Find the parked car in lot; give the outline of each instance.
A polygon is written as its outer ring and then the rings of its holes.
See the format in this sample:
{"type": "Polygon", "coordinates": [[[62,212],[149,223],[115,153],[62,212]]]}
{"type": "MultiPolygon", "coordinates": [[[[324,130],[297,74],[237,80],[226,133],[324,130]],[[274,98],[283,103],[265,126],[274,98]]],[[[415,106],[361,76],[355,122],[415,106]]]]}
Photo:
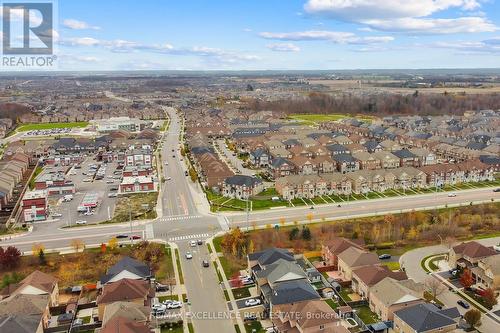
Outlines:
{"type": "Polygon", "coordinates": [[[78,225],[84,225],[88,223],[84,220],[77,220],[75,223],[78,225]]]}
{"type": "Polygon", "coordinates": [[[391,257],[391,255],[389,254],[381,254],[380,256],[379,254],[379,259],[383,260],[388,259],[392,258],[391,257]]]}
{"type": "Polygon", "coordinates": [[[112,192],[118,191],[118,187],[110,187],[109,191],[114,191],[112,192]]]}
{"type": "Polygon", "coordinates": [[[117,193],[108,193],[108,196],[109,198],[116,197],[119,195],[117,193]]]}
{"type": "Polygon", "coordinates": [[[250,298],[252,299],[247,299],[245,302],[245,306],[255,306],[260,304],[261,303],[260,299],[256,298],[250,298]]]}
{"type": "Polygon", "coordinates": [[[55,217],[61,217],[64,216],[60,213],[54,213],[50,216],[55,217]]]}
{"type": "Polygon", "coordinates": [[[90,216],[94,215],[94,212],[92,211],[87,211],[86,213],[85,211],[83,215],[86,216],[90,216]]]}
{"type": "Polygon", "coordinates": [[[177,309],[182,307],[182,303],[179,301],[166,300],[167,303],[165,304],[167,309],[177,309]]]}
{"type": "Polygon", "coordinates": [[[471,306],[466,302],[462,300],[458,300],[457,303],[458,304],[464,308],[467,309],[471,306]]]}
{"type": "Polygon", "coordinates": [[[114,182],[114,180],[107,180],[106,183],[109,184],[113,184],[114,182]]]}
{"type": "Polygon", "coordinates": [[[190,252],[186,252],[185,256],[187,260],[188,259],[192,259],[193,257],[191,253],[190,252]]]}

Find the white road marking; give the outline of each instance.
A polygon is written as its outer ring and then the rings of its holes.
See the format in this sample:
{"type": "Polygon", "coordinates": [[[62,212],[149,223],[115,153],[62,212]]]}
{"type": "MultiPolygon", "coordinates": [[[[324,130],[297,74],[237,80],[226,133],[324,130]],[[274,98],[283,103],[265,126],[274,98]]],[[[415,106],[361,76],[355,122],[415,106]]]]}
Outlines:
{"type": "Polygon", "coordinates": [[[164,222],[168,221],[172,221],[190,219],[195,219],[203,217],[200,215],[177,215],[175,216],[169,216],[160,218],[160,221],[164,222]]]}
{"type": "Polygon", "coordinates": [[[198,234],[186,235],[174,237],[169,238],[169,241],[179,241],[193,239],[199,239],[208,238],[209,236],[208,232],[203,234],[198,234]]]}

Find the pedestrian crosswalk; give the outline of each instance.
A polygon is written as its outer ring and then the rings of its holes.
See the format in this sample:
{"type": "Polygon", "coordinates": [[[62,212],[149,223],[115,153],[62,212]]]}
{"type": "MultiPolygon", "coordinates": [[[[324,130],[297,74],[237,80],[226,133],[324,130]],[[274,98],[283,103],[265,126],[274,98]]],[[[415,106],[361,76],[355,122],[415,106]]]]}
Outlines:
{"type": "Polygon", "coordinates": [[[163,222],[172,221],[184,220],[191,219],[197,219],[203,217],[200,215],[176,215],[174,216],[165,216],[159,219],[159,221],[163,222]]]}
{"type": "Polygon", "coordinates": [[[202,240],[209,237],[209,234],[207,233],[203,233],[205,234],[198,234],[186,235],[174,237],[169,238],[169,241],[173,242],[178,241],[188,240],[197,239],[202,239],[202,240]]]}
{"type": "Polygon", "coordinates": [[[151,224],[147,224],[145,230],[145,238],[148,239],[154,239],[154,233],[153,226],[151,224]]]}

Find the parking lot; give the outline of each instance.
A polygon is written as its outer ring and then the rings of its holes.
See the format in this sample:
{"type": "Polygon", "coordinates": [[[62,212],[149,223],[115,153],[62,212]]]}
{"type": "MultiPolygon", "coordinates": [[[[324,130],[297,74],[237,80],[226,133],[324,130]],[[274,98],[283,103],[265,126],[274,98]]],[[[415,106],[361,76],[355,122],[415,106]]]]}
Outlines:
{"type": "Polygon", "coordinates": [[[73,196],[73,200],[64,203],[62,195],[58,197],[58,201],[55,207],[52,207],[52,213],[56,212],[63,215],[59,219],[69,226],[75,225],[79,221],[84,221],[88,224],[102,222],[110,219],[113,215],[116,201],[116,197],[108,197],[109,193],[117,193],[116,189],[118,188],[121,176],[113,174],[117,167],[117,163],[108,163],[108,164],[97,162],[91,157],[87,157],[85,161],[81,163],[81,168],[71,168],[67,175],[68,179],[72,180],[76,188],[76,192],[73,196]],[[97,207],[94,209],[88,208],[89,213],[78,212],[78,209],[87,194],[87,199],[94,194],[97,198],[97,207]],[[100,166],[105,166],[105,171],[102,179],[96,179],[96,175],[92,175],[89,171],[91,165],[100,166]]]}

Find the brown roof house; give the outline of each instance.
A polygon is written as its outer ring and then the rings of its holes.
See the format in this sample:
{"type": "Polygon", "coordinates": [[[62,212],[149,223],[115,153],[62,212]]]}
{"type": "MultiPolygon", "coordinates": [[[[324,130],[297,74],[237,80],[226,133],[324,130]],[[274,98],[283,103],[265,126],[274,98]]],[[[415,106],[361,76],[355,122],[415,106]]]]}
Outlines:
{"type": "Polygon", "coordinates": [[[494,290],[500,290],[500,254],[496,254],[479,260],[478,262],[478,266],[471,269],[473,277],[475,278],[476,283],[480,284],[485,288],[491,288],[494,290]]]}
{"type": "Polygon", "coordinates": [[[469,241],[471,242],[462,243],[451,248],[449,251],[448,259],[450,267],[454,268],[458,266],[464,267],[474,267],[478,265],[479,260],[486,258],[493,255],[497,254],[495,250],[491,247],[487,247],[475,241],[469,241]]]}
{"type": "Polygon", "coordinates": [[[145,306],[149,306],[154,295],[154,291],[149,281],[128,279],[122,279],[116,282],[104,285],[101,295],[98,296],[97,300],[99,319],[103,320],[105,311],[107,306],[115,302],[123,301],[124,302],[130,302],[145,306]]]}
{"type": "Polygon", "coordinates": [[[399,281],[390,277],[386,277],[373,286],[370,290],[369,305],[371,310],[380,317],[383,321],[392,320],[394,316],[394,312],[404,308],[413,306],[417,304],[424,303],[423,294],[425,290],[425,286],[410,279],[399,281]]]}
{"type": "Polygon", "coordinates": [[[363,298],[368,298],[370,288],[385,278],[390,277],[396,280],[403,280],[407,279],[406,273],[401,271],[391,271],[387,266],[381,265],[375,265],[371,266],[366,266],[353,270],[352,275],[352,280],[351,288],[356,292],[363,298]]]}
{"type": "Polygon", "coordinates": [[[350,247],[338,255],[338,270],[340,274],[344,280],[349,281],[352,279],[352,273],[355,269],[366,266],[380,265],[380,261],[378,257],[375,253],[368,252],[363,250],[356,247],[350,247]]]}
{"type": "Polygon", "coordinates": [[[274,308],[274,314],[272,318],[273,325],[277,333],[313,333],[317,332],[334,333],[346,333],[350,332],[345,327],[341,326],[337,315],[327,303],[321,300],[312,300],[299,303],[279,305],[274,308]]]}
{"type": "Polygon", "coordinates": [[[105,324],[104,324],[99,332],[102,333],[150,333],[151,330],[146,324],[137,322],[127,318],[118,316],[109,321],[105,324]]]}
{"type": "Polygon", "coordinates": [[[36,270],[20,282],[16,284],[12,284],[0,291],[0,298],[6,298],[12,296],[21,294],[26,295],[49,295],[49,306],[58,305],[59,291],[57,279],[50,275],[37,270],[36,270]]]}
{"type": "Polygon", "coordinates": [[[104,315],[102,322],[103,325],[106,325],[106,323],[117,317],[122,317],[134,321],[134,322],[148,324],[149,322],[149,316],[150,312],[149,307],[140,304],[129,302],[123,301],[119,301],[110,304],[105,308],[104,315]]]}
{"type": "Polygon", "coordinates": [[[326,266],[333,266],[334,269],[337,269],[338,261],[338,255],[350,247],[355,247],[359,249],[363,249],[364,244],[364,240],[353,240],[340,237],[334,237],[334,238],[322,244],[322,249],[321,249],[323,261],[324,261],[326,266]]]}

